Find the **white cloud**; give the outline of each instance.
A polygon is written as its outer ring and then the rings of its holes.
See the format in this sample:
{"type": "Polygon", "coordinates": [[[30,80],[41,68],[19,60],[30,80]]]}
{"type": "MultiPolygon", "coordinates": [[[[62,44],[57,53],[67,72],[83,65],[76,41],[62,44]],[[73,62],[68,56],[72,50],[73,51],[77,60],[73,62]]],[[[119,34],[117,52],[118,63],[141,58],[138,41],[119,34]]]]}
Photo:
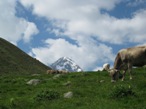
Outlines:
{"type": "MultiPolygon", "coordinates": [[[[138,42],[138,43],[146,41],[146,37],[145,36],[146,32],[144,30],[146,27],[146,23],[145,18],[146,14],[146,10],[142,10],[137,12],[131,19],[127,18],[123,19],[118,19],[107,14],[103,14],[99,11],[102,9],[108,10],[112,10],[121,0],[109,0],[111,1],[103,0],[79,0],[81,1],[75,0],[61,0],[63,1],[57,0],[44,0],[43,2],[40,0],[34,1],[36,0],[21,0],[21,3],[28,8],[31,7],[33,13],[39,16],[41,16],[45,17],[50,21],[51,21],[54,27],[55,28],[51,31],[54,32],[59,35],[66,35],[70,38],[74,39],[74,36],[79,35],[93,36],[99,40],[105,42],[107,42],[117,44],[121,44],[127,42],[138,42]]],[[[137,0],[134,2],[142,2],[142,0],[137,0]]]]}
{"type": "Polygon", "coordinates": [[[39,32],[35,24],[31,22],[27,22],[27,24],[26,29],[25,29],[23,38],[25,42],[29,42],[30,41],[32,37],[30,36],[37,34],[39,32]]]}
{"type": "Polygon", "coordinates": [[[125,1],[128,3],[127,6],[135,7],[140,5],[146,3],[146,1],[144,0],[131,0],[133,1],[130,0],[125,1]]]}
{"type": "Polygon", "coordinates": [[[1,37],[10,41],[14,43],[15,44],[17,44],[18,41],[22,39],[24,39],[25,42],[29,42],[31,38],[31,36],[38,33],[38,30],[35,24],[31,22],[29,22],[22,18],[18,18],[15,14],[16,14],[15,5],[16,7],[16,0],[3,0],[3,1],[1,0],[0,3],[0,14],[1,12],[0,17],[0,37],[1,37]]]}
{"type": "Polygon", "coordinates": [[[109,0],[111,1],[103,0],[85,0],[61,0],[63,1],[57,0],[43,0],[43,3],[42,0],[20,0],[20,1],[25,7],[30,8],[30,6],[33,10],[33,14],[34,13],[40,16],[44,16],[48,18],[49,19],[61,19],[66,20],[77,19],[85,17],[85,15],[88,15],[97,11],[102,8],[109,10],[113,8],[115,5],[115,3],[117,3],[121,0],[109,0]]]}
{"type": "Polygon", "coordinates": [[[90,41],[84,38],[85,39],[80,39],[83,40],[79,42],[79,46],[75,45],[74,45],[63,39],[49,39],[45,41],[46,45],[45,47],[33,48],[30,54],[32,54],[38,59],[46,64],[51,64],[55,61],[61,57],[66,56],[71,58],[79,65],[84,69],[87,70],[92,70],[99,65],[102,64],[106,62],[112,62],[114,58],[114,54],[112,52],[112,48],[105,46],[107,45],[101,44],[96,44],[95,41],[90,41]]]}
{"type": "Polygon", "coordinates": [[[102,71],[103,69],[103,67],[97,67],[92,71],[102,71]]]}

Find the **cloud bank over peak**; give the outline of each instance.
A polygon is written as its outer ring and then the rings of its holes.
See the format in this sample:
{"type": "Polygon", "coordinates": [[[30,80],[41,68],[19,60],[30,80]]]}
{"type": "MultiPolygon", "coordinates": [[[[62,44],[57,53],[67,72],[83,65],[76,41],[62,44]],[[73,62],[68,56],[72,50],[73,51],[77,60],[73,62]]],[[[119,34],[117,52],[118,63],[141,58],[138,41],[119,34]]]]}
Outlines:
{"type": "MultiPolygon", "coordinates": [[[[146,23],[145,19],[146,15],[146,10],[142,10],[134,12],[132,18],[123,18],[119,19],[107,13],[106,11],[112,11],[116,6],[118,4],[123,1],[119,0],[109,0],[111,1],[103,0],[79,0],[81,1],[75,0],[44,0],[43,2],[40,0],[34,1],[36,0],[20,0],[21,3],[27,8],[31,10],[33,14],[41,17],[45,17],[52,24],[52,28],[48,28],[49,32],[56,34],[56,36],[62,37],[62,39],[49,39],[44,43],[49,44],[45,47],[33,48],[32,53],[37,57],[44,62],[48,64],[61,57],[66,55],[73,58],[82,68],[89,69],[94,69],[98,62],[104,63],[105,61],[110,62],[114,60],[114,55],[112,51],[111,47],[110,47],[103,43],[119,45],[125,43],[144,43],[146,40],[145,33],[146,35],[145,27],[146,29],[146,23]],[[68,41],[64,39],[66,37],[74,41],[77,44],[73,44],[68,41]],[[48,57],[51,57],[51,59],[47,59],[50,61],[44,60],[48,57]],[[103,13],[102,10],[107,10],[103,13]],[[44,52],[47,54],[43,54],[44,52]],[[38,54],[42,53],[42,55],[38,54]],[[90,67],[88,66],[90,63],[90,67]],[[55,56],[52,55],[55,54],[55,56]]],[[[138,1],[133,1],[136,2],[138,1]]]]}
{"type": "Polygon", "coordinates": [[[146,24],[146,8],[138,8],[133,11],[125,10],[125,12],[130,12],[130,17],[117,17],[113,15],[115,14],[119,15],[124,13],[123,9],[132,9],[128,7],[135,7],[140,6],[146,2],[143,0],[124,0],[126,1],[118,0],[62,0],[14,0],[6,0],[4,1],[0,1],[0,13],[1,11],[0,20],[0,36],[16,44],[22,41],[26,43],[34,43],[28,47],[31,55],[35,57],[48,65],[51,64],[61,57],[67,56],[72,58],[79,65],[86,70],[96,69],[100,62],[100,65],[105,62],[113,62],[116,51],[112,48],[116,46],[121,46],[126,43],[135,45],[142,44],[146,42],[146,30],[145,32],[146,24]],[[19,12],[20,15],[16,15],[19,8],[23,8],[24,13],[19,12]],[[118,6],[123,7],[121,11],[118,6]],[[21,5],[20,7],[17,5],[21,5]],[[110,13],[114,12],[114,14],[110,13]]]}
{"type": "Polygon", "coordinates": [[[36,58],[40,60],[46,64],[49,64],[55,62],[54,60],[58,60],[61,57],[68,56],[66,57],[71,57],[71,59],[75,60],[76,63],[81,66],[84,70],[93,69],[99,64],[99,61],[102,65],[105,62],[109,61],[113,61],[114,57],[114,55],[112,49],[112,48],[105,46],[107,45],[101,44],[97,44],[93,41],[89,41],[89,40],[85,38],[77,44],[81,46],[74,45],[68,42],[67,40],[63,39],[59,38],[61,39],[49,39],[45,41],[46,45],[45,47],[33,48],[31,53],[29,54],[35,54],[36,58]]]}

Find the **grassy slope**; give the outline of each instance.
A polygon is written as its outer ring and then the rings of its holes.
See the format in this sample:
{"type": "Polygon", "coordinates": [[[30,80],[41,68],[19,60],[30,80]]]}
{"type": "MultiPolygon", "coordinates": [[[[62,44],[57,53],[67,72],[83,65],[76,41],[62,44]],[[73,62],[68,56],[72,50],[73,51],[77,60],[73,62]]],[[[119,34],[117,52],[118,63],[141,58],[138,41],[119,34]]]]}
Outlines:
{"type": "Polygon", "coordinates": [[[45,72],[48,68],[48,67],[41,63],[37,60],[31,57],[15,46],[5,40],[0,38],[0,74],[13,73],[29,73],[27,74],[34,73],[41,73],[45,72]]]}
{"type": "Polygon", "coordinates": [[[135,69],[136,74],[135,72],[133,75],[133,80],[129,80],[129,76],[127,73],[126,79],[124,82],[120,81],[113,83],[110,82],[110,78],[107,73],[108,72],[101,72],[79,73],[73,73],[65,75],[63,75],[57,79],[53,79],[53,75],[49,75],[43,74],[39,76],[26,76],[28,75],[23,76],[19,75],[19,76],[10,75],[4,76],[3,74],[0,78],[0,109],[6,109],[10,108],[19,109],[145,109],[146,107],[146,74],[145,69],[140,68],[142,69],[135,69]],[[130,87],[133,92],[135,92],[135,96],[131,95],[122,97],[123,98],[117,97],[112,97],[111,99],[111,93],[112,93],[116,95],[115,89],[116,91],[116,87],[121,87],[121,86],[127,89],[130,87]],[[35,86],[26,85],[27,81],[34,78],[38,78],[42,80],[43,81],[39,84],[35,86]],[[73,98],[67,99],[63,98],[63,94],[67,92],[72,90],[73,94],[73,98]],[[54,92],[51,97],[51,101],[47,99],[48,94],[43,94],[40,92],[47,91],[50,90],[54,91],[54,92]],[[72,83],[68,86],[62,85],[68,81],[72,83]],[[56,93],[56,92],[61,96],[54,97],[56,93]],[[35,99],[38,97],[42,97],[44,99],[38,99],[40,100],[35,99]],[[104,82],[100,83],[101,80],[104,80],[104,82]]]}

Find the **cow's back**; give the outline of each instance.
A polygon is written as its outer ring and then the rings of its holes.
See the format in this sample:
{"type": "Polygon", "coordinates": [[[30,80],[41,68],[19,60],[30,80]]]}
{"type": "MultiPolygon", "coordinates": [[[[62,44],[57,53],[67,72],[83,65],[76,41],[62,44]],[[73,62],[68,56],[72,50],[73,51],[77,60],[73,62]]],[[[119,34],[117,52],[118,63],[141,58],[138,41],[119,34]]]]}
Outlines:
{"type": "Polygon", "coordinates": [[[139,46],[137,47],[129,48],[120,50],[119,52],[122,62],[124,62],[128,63],[129,62],[130,63],[134,66],[142,66],[146,64],[146,46],[139,46]]]}
{"type": "Polygon", "coordinates": [[[133,54],[134,61],[133,62],[133,66],[142,66],[146,64],[146,46],[141,46],[143,47],[138,47],[140,48],[136,50],[138,51],[133,52],[136,54],[134,56],[133,54]]]}

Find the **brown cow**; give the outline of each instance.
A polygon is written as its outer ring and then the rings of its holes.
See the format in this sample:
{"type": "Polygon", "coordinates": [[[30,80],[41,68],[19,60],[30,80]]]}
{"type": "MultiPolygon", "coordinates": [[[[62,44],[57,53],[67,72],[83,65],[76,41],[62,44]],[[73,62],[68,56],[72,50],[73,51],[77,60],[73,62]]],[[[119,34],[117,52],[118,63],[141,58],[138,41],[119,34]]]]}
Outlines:
{"type": "MultiPolygon", "coordinates": [[[[132,70],[132,68],[133,66],[138,67],[144,66],[146,63],[146,46],[138,46],[130,48],[120,50],[117,55],[115,59],[114,66],[113,70],[114,68],[115,70],[111,73],[114,73],[110,76],[112,76],[112,81],[114,81],[117,79],[113,76],[115,76],[120,73],[118,72],[121,70],[123,70],[123,74],[122,81],[124,80],[127,69],[128,70],[130,74],[130,79],[132,79],[132,74],[131,76],[132,70]]],[[[111,71],[110,69],[109,72],[111,71]]]]}
{"type": "Polygon", "coordinates": [[[60,70],[59,72],[62,74],[68,74],[69,72],[65,70],[60,70]]]}
{"type": "Polygon", "coordinates": [[[70,72],[63,70],[47,70],[46,74],[66,74],[70,72]]]}
{"type": "Polygon", "coordinates": [[[57,72],[54,70],[47,70],[46,74],[55,74],[57,72]]]}

